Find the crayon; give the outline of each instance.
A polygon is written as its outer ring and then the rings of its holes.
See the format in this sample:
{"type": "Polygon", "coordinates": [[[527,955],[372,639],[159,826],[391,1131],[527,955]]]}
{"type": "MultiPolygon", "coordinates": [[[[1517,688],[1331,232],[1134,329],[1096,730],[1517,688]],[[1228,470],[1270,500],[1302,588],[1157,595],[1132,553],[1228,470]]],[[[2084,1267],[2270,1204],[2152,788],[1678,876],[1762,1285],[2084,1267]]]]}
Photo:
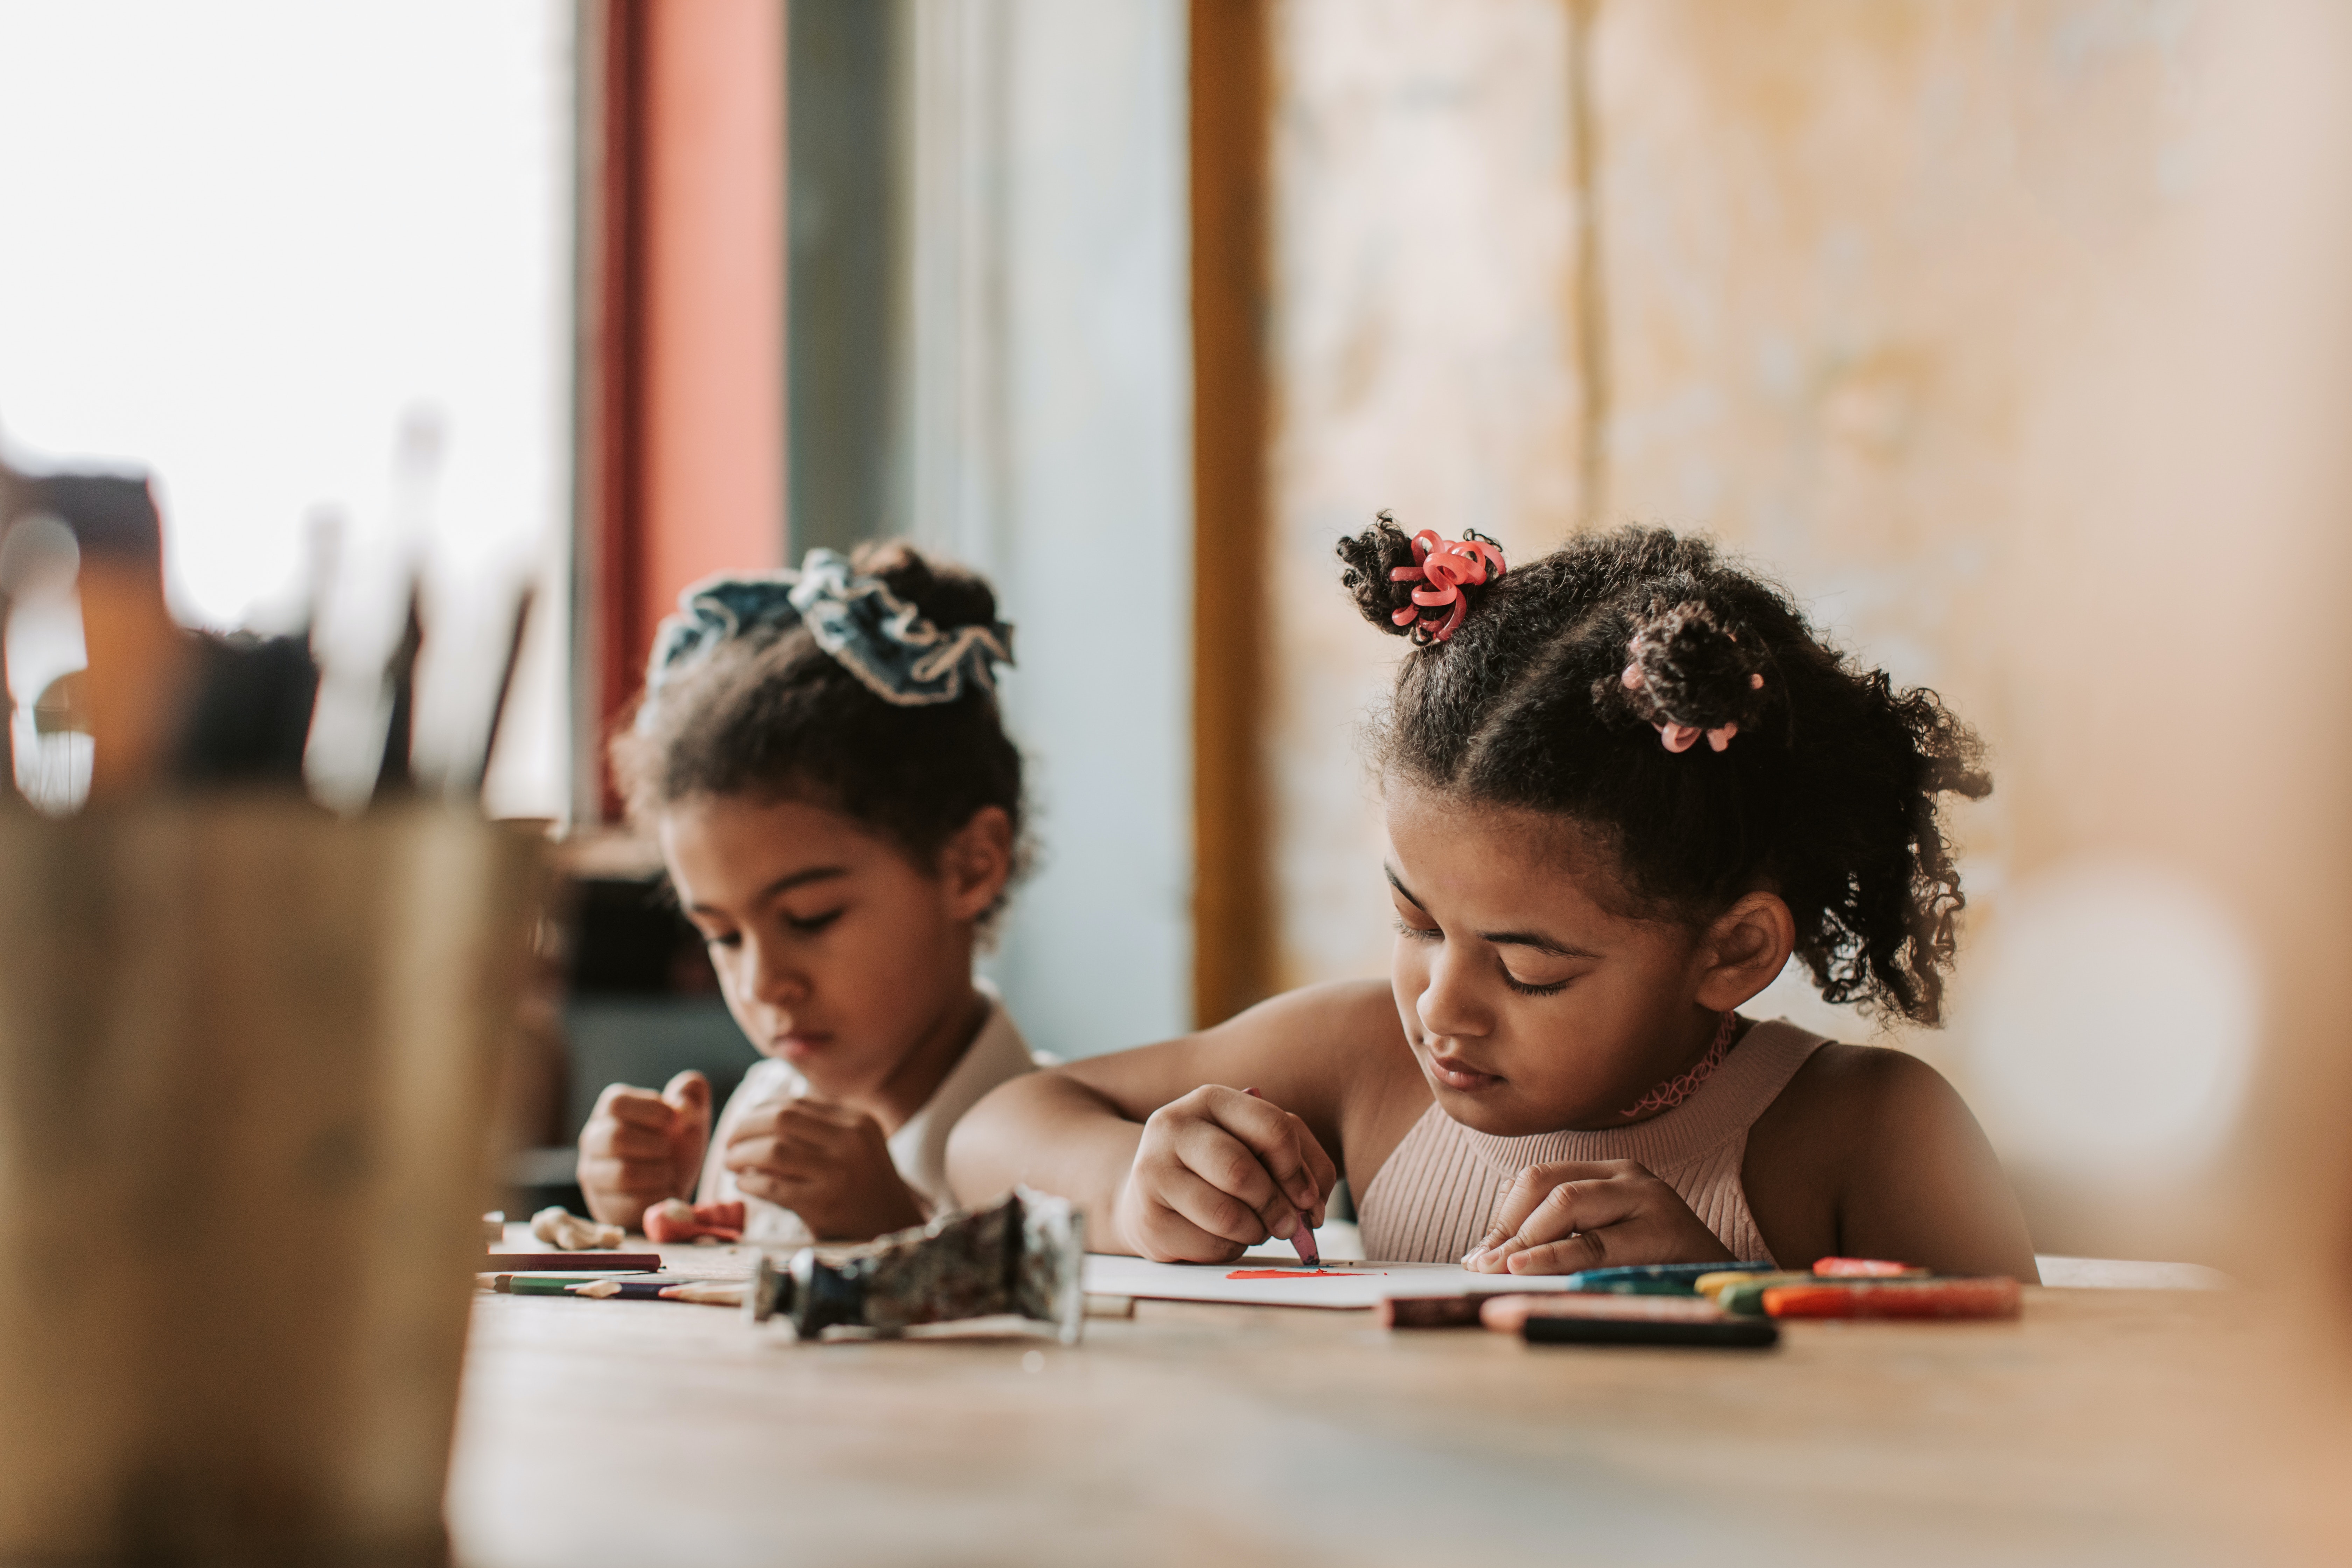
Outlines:
{"type": "Polygon", "coordinates": [[[1728,1287],[1759,1278],[1766,1274],[1776,1274],[1781,1271],[1768,1267],[1760,1269],[1752,1268],[1727,1268],[1722,1271],[1701,1275],[1693,1283],[1694,1293],[1711,1299],[1719,1299],[1721,1292],[1728,1287]]]}
{"type": "Polygon", "coordinates": [[[1659,1278],[1623,1278],[1596,1282],[1584,1282],[1580,1275],[1578,1282],[1570,1287],[1570,1293],[1645,1297],[1690,1297],[1696,1294],[1692,1281],[1686,1279],[1659,1278]]]}
{"type": "Polygon", "coordinates": [[[1867,1279],[1836,1284],[1820,1283],[1770,1287],[1761,1291],[1761,1310],[1772,1318],[1898,1319],[1928,1320],[2010,1319],[2020,1315],[2022,1290],[2016,1280],[2006,1277],[1906,1279],[1867,1279]]]}
{"type": "Polygon", "coordinates": [[[1783,1274],[1759,1274],[1717,1291],[1714,1302],[1731,1317],[1764,1317],[1764,1293],[1777,1286],[1821,1286],[1827,1290],[1837,1290],[1838,1285],[1810,1274],[1798,1274],[1793,1270],[1783,1274]]]}
{"type": "Polygon", "coordinates": [[[1528,1344],[1564,1343],[1679,1346],[1721,1348],[1768,1348],[1779,1342],[1778,1325],[1767,1319],[1727,1319],[1717,1321],[1637,1321],[1530,1316],[1523,1325],[1522,1336],[1528,1344]]]}
{"type": "Polygon", "coordinates": [[[1769,1261],[1680,1263],[1625,1266],[1583,1270],[1571,1276],[1569,1289],[1578,1290],[1612,1289],[1628,1281],[1672,1282],[1686,1292],[1699,1278],[1710,1273],[1728,1270],[1766,1271],[1774,1268],[1769,1261]]]}
{"type": "MultiPolygon", "coordinates": [[[[1300,1208],[1297,1212],[1297,1226],[1290,1239],[1300,1263],[1311,1268],[1320,1267],[1318,1245],[1314,1232],[1311,1211],[1300,1208]]],[[[1255,1087],[1249,1087],[1244,1092],[1254,1098],[1264,1099],[1255,1087]]]]}
{"type": "Polygon", "coordinates": [[[1381,1299],[1376,1306],[1376,1320],[1381,1327],[1394,1330],[1473,1328],[1479,1326],[1481,1304],[1489,1298],[1468,1294],[1430,1297],[1389,1297],[1381,1299]]]}
{"type": "Polygon", "coordinates": [[[1926,1268],[1896,1262],[1874,1259],[1826,1257],[1815,1260],[1811,1271],[1815,1276],[1836,1278],[1883,1278],[1924,1277],[1930,1272],[1926,1268]]]}
{"type": "Polygon", "coordinates": [[[1787,1271],[1757,1274],[1724,1286],[1717,1290],[1714,1298],[1717,1306],[1728,1315],[1756,1317],[1765,1316],[1760,1298],[1764,1289],[1783,1285],[1813,1285],[1825,1283],[1808,1272],[1787,1271]]]}
{"type": "Polygon", "coordinates": [[[1690,1296],[1627,1295],[1613,1293],[1549,1293],[1490,1296],[1485,1300],[1479,1320],[1487,1330],[1516,1333],[1532,1318],[1551,1317],[1634,1322],[1707,1322],[1722,1321],[1723,1315],[1713,1304],[1690,1296]]]}

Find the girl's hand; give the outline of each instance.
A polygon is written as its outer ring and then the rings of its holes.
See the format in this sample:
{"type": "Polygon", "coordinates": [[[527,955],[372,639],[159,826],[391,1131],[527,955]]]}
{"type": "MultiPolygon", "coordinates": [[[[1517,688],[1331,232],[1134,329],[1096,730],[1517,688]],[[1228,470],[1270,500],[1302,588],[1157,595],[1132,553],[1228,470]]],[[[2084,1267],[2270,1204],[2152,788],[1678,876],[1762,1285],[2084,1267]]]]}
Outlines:
{"type": "Polygon", "coordinates": [[[881,1126],[868,1114],[822,1096],[811,1095],[759,1101],[744,1113],[731,1132],[722,1159],[744,1193],[794,1211],[815,1237],[827,1240],[864,1240],[924,1222],[921,1206],[895,1169],[881,1126]]]}
{"type": "Polygon", "coordinates": [[[1464,1260],[1465,1268],[1483,1273],[1551,1274],[1606,1267],[1671,1262],[1732,1261],[1730,1254],[1671,1186],[1633,1161],[1591,1163],[1567,1162],[1535,1165],[1522,1172],[1507,1191],[1480,1247],[1464,1260]]]}
{"type": "Polygon", "coordinates": [[[609,1085],[580,1135],[577,1177],[591,1213],[599,1221],[636,1230],[647,1207],[668,1197],[690,1198],[698,1183],[709,1135],[711,1098],[709,1082],[700,1072],[688,1069],[675,1076],[660,1093],[623,1084],[609,1085]]]}
{"type": "Polygon", "coordinates": [[[1155,1261],[1226,1262],[1270,1236],[1287,1239],[1297,1232],[1303,1210],[1320,1222],[1327,1193],[1336,1184],[1337,1170],[1302,1119],[1241,1089],[1207,1085],[1158,1109],[1148,1120],[1133,1162],[1117,1196],[1114,1212],[1120,1237],[1140,1255],[1155,1261]]]}

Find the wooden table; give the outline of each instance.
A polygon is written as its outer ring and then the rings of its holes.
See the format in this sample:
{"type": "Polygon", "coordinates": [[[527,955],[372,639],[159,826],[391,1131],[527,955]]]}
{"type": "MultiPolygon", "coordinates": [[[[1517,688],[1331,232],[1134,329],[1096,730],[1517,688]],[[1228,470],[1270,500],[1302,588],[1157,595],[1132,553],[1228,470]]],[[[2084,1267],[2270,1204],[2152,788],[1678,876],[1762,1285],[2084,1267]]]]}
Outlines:
{"type": "MultiPolygon", "coordinates": [[[[1387,1332],[1366,1313],[1142,1302],[1132,1320],[1092,1320],[1081,1347],[1025,1341],[795,1343],[718,1308],[487,1295],[478,1300],[449,1507],[460,1563],[478,1568],[629,1563],[2238,1563],[2290,1560],[2281,1524],[2309,1531],[2315,1488],[2349,1474],[2334,1425],[2279,1418],[2270,1322],[2243,1293],[2031,1289],[2021,1323],[1792,1325],[1772,1352],[1533,1346],[1482,1331],[1387,1332]]],[[[704,1273],[734,1266],[707,1250],[678,1249],[677,1263],[704,1273]]]]}

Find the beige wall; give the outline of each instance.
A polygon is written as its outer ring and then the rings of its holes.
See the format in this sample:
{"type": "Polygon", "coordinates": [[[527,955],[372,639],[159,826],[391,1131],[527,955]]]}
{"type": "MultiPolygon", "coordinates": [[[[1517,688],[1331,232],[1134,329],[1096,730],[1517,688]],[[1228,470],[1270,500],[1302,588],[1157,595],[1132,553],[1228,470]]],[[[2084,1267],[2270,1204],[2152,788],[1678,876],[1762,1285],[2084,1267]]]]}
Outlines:
{"type": "Polygon", "coordinates": [[[1349,727],[1400,649],[1360,625],[1332,583],[1329,541],[1385,504],[1411,525],[1476,526],[1527,553],[1583,523],[1636,520],[1711,531],[1779,573],[1858,654],[1944,691],[1993,743],[1998,793],[1959,816],[1973,909],[1949,1029],[1906,1039],[1963,1084],[2024,1187],[2044,1247],[2210,1257],[2260,1271],[2286,1218],[2239,1184],[2267,1158],[2339,1192],[2347,1083],[2332,978],[2347,942],[2344,617],[2352,486],[2341,437],[2352,368],[2351,38],[2328,5],[1706,3],[1289,3],[1277,28],[1278,545],[1273,745],[1285,979],[1368,972],[1383,962],[1376,813],[1352,770],[1349,727]],[[1579,123],[1588,140],[1594,268],[1578,267],[1579,123]],[[2235,1146],[2206,1137],[2245,1108],[2254,1132],[2235,1146]]]}
{"type": "Polygon", "coordinates": [[[1579,397],[1570,286],[1576,208],[1567,98],[1571,63],[1567,10],[1555,0],[1292,0],[1276,10],[1273,546],[1277,585],[1270,596],[1272,689],[1265,712],[1280,942],[1276,975],[1281,986],[1383,969],[1391,921],[1380,879],[1378,823],[1352,750],[1352,726],[1386,685],[1402,645],[1369,628],[1338,589],[1333,543],[1387,506],[1408,526],[1475,527],[1517,545],[1559,538],[1574,524],[1579,397]]]}

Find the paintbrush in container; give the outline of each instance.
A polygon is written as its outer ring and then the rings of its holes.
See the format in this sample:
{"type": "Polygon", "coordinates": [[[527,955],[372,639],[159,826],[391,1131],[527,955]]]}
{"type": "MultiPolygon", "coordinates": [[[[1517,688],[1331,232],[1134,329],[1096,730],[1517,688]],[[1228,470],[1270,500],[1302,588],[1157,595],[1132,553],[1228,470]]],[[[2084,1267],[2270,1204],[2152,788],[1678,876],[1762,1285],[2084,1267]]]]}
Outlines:
{"type": "Polygon", "coordinates": [[[402,635],[392,654],[385,677],[390,694],[390,710],[383,751],[371,804],[380,804],[410,792],[414,785],[413,756],[415,671],[422,641],[421,609],[422,584],[420,578],[412,578],[402,635]]]}
{"type": "Polygon", "coordinates": [[[479,749],[465,784],[465,793],[473,800],[481,798],[526,641],[535,598],[533,588],[527,584],[518,595],[510,626],[510,632],[479,749]]]}

